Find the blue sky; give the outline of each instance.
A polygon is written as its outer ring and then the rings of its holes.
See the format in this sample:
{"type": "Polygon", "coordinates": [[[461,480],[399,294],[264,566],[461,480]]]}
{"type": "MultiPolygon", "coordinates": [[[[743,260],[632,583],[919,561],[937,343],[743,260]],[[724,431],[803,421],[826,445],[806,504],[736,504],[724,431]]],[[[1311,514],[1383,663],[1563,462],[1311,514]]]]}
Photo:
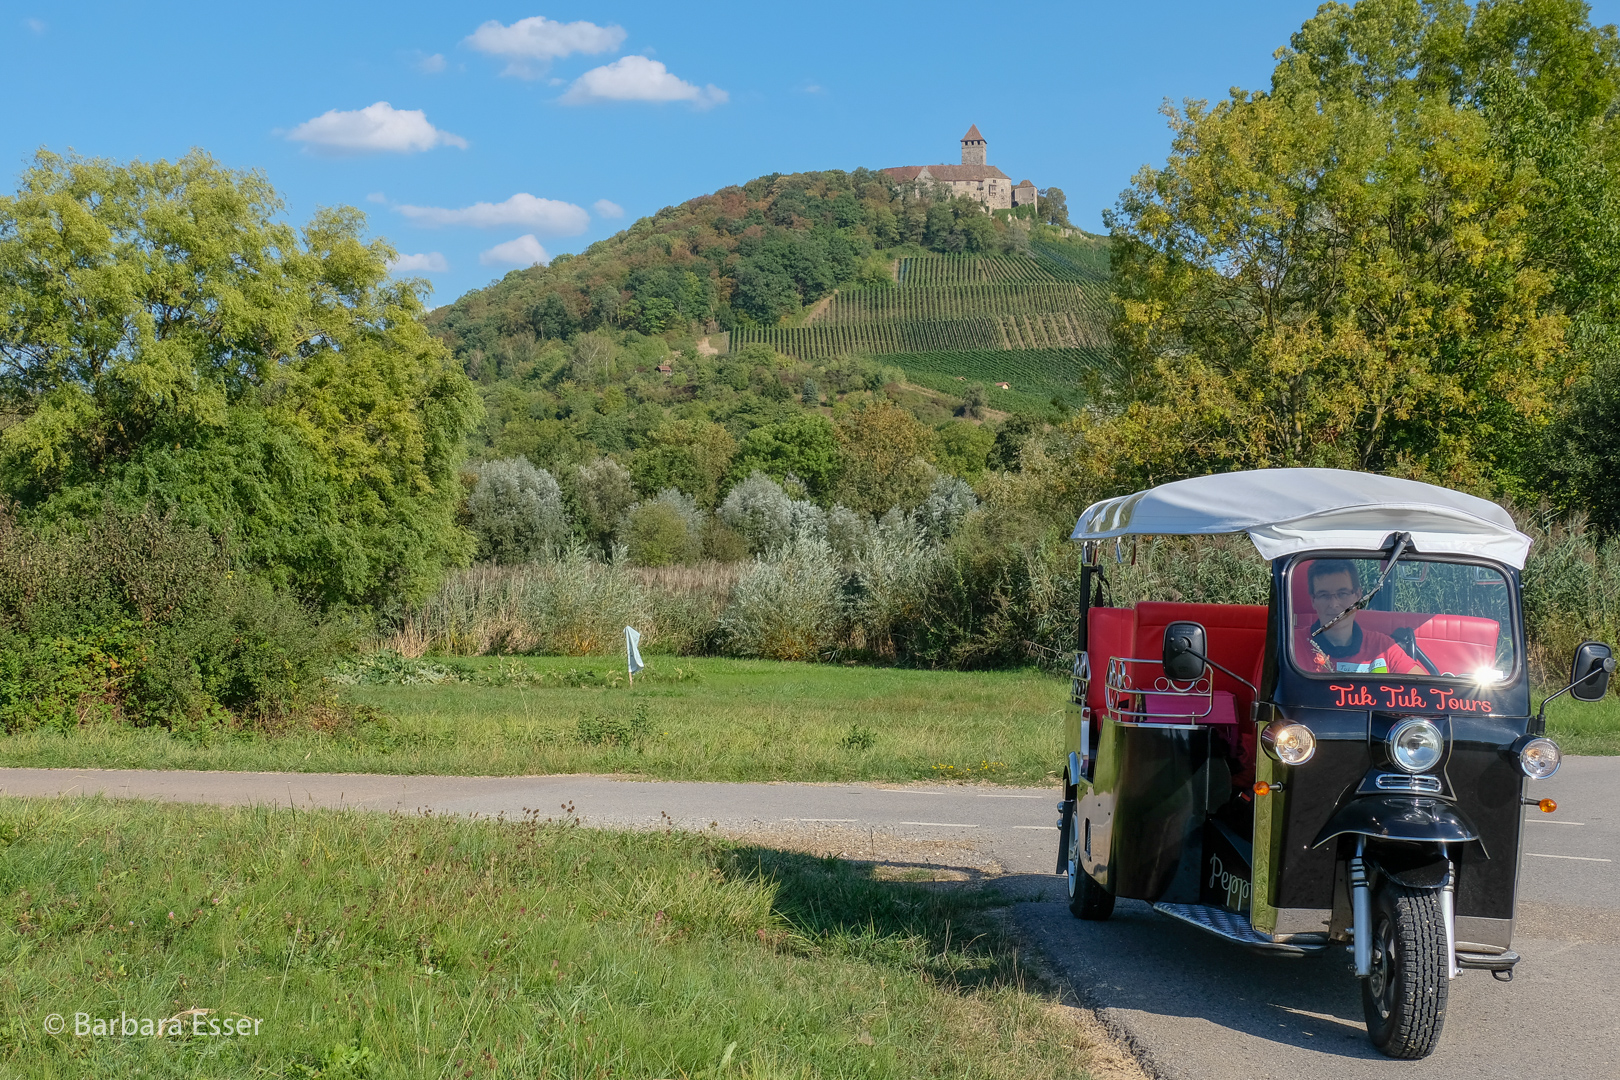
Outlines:
{"type": "MultiPolygon", "coordinates": [[[[300,222],[318,205],[355,204],[433,285],[440,304],[537,257],[575,251],[664,206],[766,173],[956,161],[960,135],[975,122],[989,141],[990,161],[1017,179],[1065,189],[1074,222],[1093,230],[1137,167],[1162,160],[1169,143],[1159,104],[1265,85],[1273,53],[1317,6],[1312,2],[969,4],[430,4],[33,4],[0,0],[0,155],[7,189],[38,147],[117,159],[174,157],[201,146],[231,167],[264,170],[300,222]]],[[[1620,19],[1620,0],[1593,4],[1594,22],[1620,19]]]]}

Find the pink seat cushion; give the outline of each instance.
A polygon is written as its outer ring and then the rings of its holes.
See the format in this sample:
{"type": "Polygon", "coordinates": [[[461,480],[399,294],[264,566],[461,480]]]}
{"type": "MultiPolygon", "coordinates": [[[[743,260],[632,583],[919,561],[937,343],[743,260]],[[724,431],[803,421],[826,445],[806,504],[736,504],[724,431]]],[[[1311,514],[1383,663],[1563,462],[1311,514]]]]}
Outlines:
{"type": "Polygon", "coordinates": [[[1144,712],[1162,715],[1133,718],[1149,723],[1229,725],[1236,726],[1237,718],[1234,695],[1226,691],[1214,691],[1209,714],[1203,717],[1196,716],[1205,706],[1201,696],[1158,693],[1144,693],[1144,712]]]}

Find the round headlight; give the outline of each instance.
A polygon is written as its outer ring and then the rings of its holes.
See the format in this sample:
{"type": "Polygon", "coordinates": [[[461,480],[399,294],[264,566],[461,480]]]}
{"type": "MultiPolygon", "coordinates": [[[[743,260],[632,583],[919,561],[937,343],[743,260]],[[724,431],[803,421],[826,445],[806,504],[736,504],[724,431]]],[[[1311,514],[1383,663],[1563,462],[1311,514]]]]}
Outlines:
{"type": "Polygon", "coordinates": [[[1526,776],[1532,779],[1544,779],[1554,775],[1561,763],[1561,750],[1553,740],[1543,737],[1538,737],[1530,740],[1521,747],[1519,753],[1520,768],[1526,776]]]}
{"type": "Polygon", "coordinates": [[[1444,743],[1442,734],[1433,723],[1425,719],[1413,718],[1400,724],[1389,734],[1388,743],[1392,759],[1397,766],[1410,773],[1420,773],[1433,768],[1443,755],[1444,743]]]}
{"type": "Polygon", "coordinates": [[[1302,724],[1281,720],[1270,722],[1262,731],[1260,738],[1265,751],[1276,760],[1289,765],[1302,765],[1310,760],[1316,750],[1316,741],[1311,730],[1302,724]]]}

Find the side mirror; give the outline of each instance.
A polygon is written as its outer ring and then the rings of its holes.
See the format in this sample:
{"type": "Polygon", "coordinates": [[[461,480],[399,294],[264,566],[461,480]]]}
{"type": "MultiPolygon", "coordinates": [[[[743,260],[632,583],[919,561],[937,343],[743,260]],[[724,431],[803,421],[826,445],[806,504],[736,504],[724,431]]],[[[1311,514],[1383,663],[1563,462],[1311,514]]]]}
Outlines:
{"type": "Polygon", "coordinates": [[[1185,683],[1196,681],[1204,674],[1208,652],[1206,630],[1201,624],[1189,621],[1169,623],[1165,630],[1162,663],[1166,677],[1176,682],[1185,683]]]}
{"type": "Polygon", "coordinates": [[[1592,702],[1602,700],[1608,691],[1610,678],[1616,667],[1616,662],[1608,645],[1594,641],[1582,642],[1575,652],[1570,679],[1571,686],[1570,695],[1578,700],[1592,702]]]}

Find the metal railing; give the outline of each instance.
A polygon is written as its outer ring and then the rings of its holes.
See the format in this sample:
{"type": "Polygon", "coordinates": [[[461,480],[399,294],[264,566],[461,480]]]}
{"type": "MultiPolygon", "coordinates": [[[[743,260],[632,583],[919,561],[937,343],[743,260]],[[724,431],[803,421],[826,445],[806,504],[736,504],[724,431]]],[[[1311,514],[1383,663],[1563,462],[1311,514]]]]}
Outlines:
{"type": "Polygon", "coordinates": [[[1105,705],[1112,715],[1142,720],[1190,723],[1207,718],[1213,709],[1213,685],[1208,675],[1186,683],[1178,682],[1163,674],[1163,660],[1138,658],[1112,657],[1108,663],[1105,685],[1105,705]],[[1148,694],[1157,699],[1153,703],[1156,709],[1164,707],[1164,698],[1187,702],[1187,711],[1166,712],[1150,710],[1148,706],[1148,694]],[[1158,668],[1159,674],[1155,677],[1142,668],[1158,668]]]}

